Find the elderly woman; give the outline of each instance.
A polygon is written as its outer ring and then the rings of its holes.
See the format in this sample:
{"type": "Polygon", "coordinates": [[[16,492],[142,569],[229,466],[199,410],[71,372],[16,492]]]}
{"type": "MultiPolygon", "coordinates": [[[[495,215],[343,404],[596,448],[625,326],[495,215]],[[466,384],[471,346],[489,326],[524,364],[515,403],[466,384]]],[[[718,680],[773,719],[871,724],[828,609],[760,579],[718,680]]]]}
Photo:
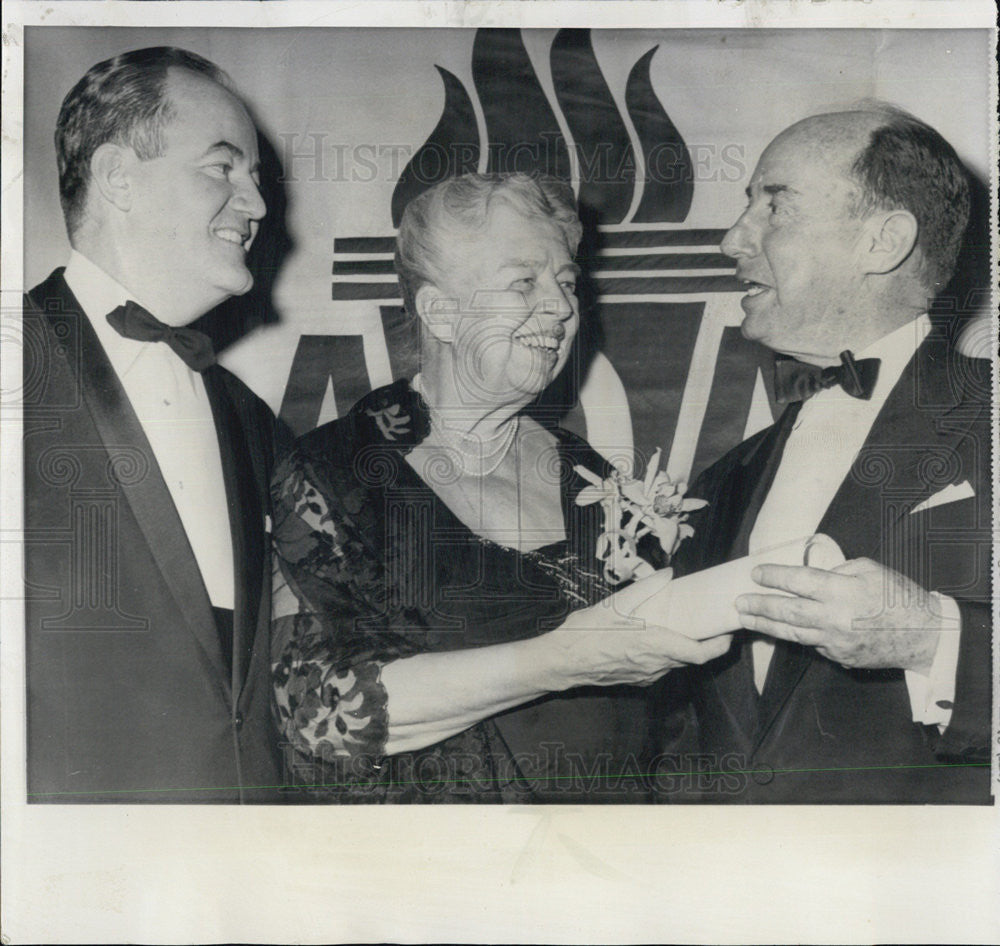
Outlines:
{"type": "Polygon", "coordinates": [[[573,501],[589,483],[580,468],[604,478],[609,465],[584,442],[566,431],[545,429],[523,412],[566,365],[579,322],[574,255],[581,233],[570,188],[558,182],[518,174],[507,177],[471,175],[445,181],[416,198],[406,210],[398,236],[396,264],[407,310],[420,321],[421,372],[367,395],[347,416],[305,435],[279,470],[274,487],[277,574],[273,669],[280,723],[299,780],[341,801],[529,801],[646,800],[639,778],[645,721],[641,690],[624,684],[647,684],[680,663],[702,662],[725,651],[725,639],[697,643],[663,629],[621,626],[622,596],[647,585],[634,601],[652,593],[656,575],[619,594],[616,608],[596,604],[612,593],[596,551],[602,531],[601,507],[573,501]]]}

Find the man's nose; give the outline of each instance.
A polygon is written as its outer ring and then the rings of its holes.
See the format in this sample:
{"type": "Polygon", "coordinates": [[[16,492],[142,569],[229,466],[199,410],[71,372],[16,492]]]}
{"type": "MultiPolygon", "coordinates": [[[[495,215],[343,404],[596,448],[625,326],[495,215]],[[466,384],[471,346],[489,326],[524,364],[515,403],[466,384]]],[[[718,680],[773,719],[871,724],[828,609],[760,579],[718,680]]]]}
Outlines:
{"type": "Polygon", "coordinates": [[[745,211],[727,232],[723,238],[720,245],[721,252],[727,256],[734,258],[749,257],[755,254],[756,238],[751,224],[747,219],[747,214],[745,211]]]}
{"type": "Polygon", "coordinates": [[[247,214],[251,220],[260,220],[265,216],[267,211],[266,204],[262,196],[258,184],[249,178],[238,187],[233,197],[233,204],[242,212],[247,214]]]}

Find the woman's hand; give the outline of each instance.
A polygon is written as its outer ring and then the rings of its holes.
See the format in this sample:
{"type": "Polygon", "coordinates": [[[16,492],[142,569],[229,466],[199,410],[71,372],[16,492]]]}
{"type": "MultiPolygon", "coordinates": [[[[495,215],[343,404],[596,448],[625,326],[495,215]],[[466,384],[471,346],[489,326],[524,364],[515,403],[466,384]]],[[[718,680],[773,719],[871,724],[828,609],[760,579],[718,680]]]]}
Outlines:
{"type": "Polygon", "coordinates": [[[672,578],[669,568],[637,582],[591,607],[575,612],[557,629],[537,639],[542,655],[546,674],[551,674],[551,689],[560,690],[582,685],[651,684],[671,669],[685,665],[700,664],[720,656],[728,650],[732,635],[728,634],[702,641],[693,640],[678,632],[632,617],[632,612],[647,599],[663,589],[672,578]]]}

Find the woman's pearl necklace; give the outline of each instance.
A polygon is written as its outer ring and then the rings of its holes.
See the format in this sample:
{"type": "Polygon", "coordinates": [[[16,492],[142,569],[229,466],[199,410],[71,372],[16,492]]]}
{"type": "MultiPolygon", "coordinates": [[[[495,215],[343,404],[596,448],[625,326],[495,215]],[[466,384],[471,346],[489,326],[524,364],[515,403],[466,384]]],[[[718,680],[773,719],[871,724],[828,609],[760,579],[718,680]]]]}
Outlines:
{"type": "Polygon", "coordinates": [[[459,454],[462,470],[465,474],[478,479],[484,478],[497,470],[510,451],[515,441],[519,428],[519,416],[515,416],[508,424],[505,431],[487,440],[472,437],[451,431],[441,419],[437,410],[431,407],[422,388],[421,379],[419,374],[412,379],[411,386],[427,403],[430,416],[431,426],[442,442],[459,454]],[[479,449],[469,450],[462,443],[476,443],[479,449]],[[495,447],[487,451],[482,448],[492,443],[498,443],[495,447]],[[487,466],[487,464],[493,457],[497,459],[487,466]]]}

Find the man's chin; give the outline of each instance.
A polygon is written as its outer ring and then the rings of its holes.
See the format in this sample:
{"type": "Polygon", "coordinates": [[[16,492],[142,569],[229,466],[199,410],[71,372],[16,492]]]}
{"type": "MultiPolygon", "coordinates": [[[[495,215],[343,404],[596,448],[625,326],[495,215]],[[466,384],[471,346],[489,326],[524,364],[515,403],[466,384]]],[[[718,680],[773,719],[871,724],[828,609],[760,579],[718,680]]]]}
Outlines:
{"type": "Polygon", "coordinates": [[[743,320],[740,326],[741,333],[744,338],[751,341],[763,342],[763,333],[759,321],[752,316],[747,315],[743,320]]]}
{"type": "Polygon", "coordinates": [[[234,274],[232,279],[228,280],[226,285],[222,287],[226,292],[226,297],[241,296],[250,291],[254,285],[254,278],[249,270],[244,270],[241,274],[234,274]]]}

